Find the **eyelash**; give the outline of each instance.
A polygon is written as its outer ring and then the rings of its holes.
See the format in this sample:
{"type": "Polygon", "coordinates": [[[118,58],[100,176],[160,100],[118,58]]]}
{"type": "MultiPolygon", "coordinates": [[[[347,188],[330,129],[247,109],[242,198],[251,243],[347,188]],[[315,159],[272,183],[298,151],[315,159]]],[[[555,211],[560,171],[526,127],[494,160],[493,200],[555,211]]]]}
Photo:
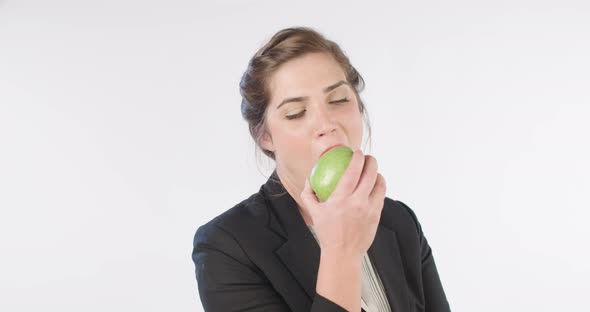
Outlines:
{"type": "MultiPolygon", "coordinates": [[[[288,115],[285,117],[289,120],[291,120],[299,118],[305,111],[304,109],[302,112],[292,115],[288,115]]],[[[330,102],[331,103],[338,104],[342,103],[349,102],[348,98],[344,98],[339,100],[330,102]]]]}

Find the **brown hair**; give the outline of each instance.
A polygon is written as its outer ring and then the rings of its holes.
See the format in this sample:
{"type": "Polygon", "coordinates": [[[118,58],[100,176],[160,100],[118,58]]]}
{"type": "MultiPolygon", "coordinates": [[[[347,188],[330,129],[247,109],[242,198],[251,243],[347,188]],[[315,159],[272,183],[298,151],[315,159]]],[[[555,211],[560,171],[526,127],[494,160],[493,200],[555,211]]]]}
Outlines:
{"type": "Polygon", "coordinates": [[[256,144],[256,148],[260,148],[265,155],[275,160],[274,152],[262,148],[260,141],[267,128],[265,120],[266,112],[270,99],[269,80],[275,71],[283,64],[307,53],[321,52],[330,54],[340,65],[345,73],[347,81],[353,86],[359,105],[359,109],[365,118],[368,126],[368,138],[371,139],[371,129],[365,106],[359,96],[365,85],[362,77],[351,64],[348,58],[336,43],[327,39],[320,33],[309,27],[293,27],[281,30],[274,34],[268,42],[258,50],[250,60],[240,82],[240,92],[242,96],[241,109],[242,116],[248,123],[250,133],[256,144]]]}

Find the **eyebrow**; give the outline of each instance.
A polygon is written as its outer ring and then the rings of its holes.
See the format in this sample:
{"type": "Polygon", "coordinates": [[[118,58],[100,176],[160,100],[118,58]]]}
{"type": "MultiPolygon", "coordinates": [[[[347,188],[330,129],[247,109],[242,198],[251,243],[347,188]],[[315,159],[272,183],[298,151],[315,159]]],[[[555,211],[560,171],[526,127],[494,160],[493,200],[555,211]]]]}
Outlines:
{"type": "MultiPolygon", "coordinates": [[[[310,98],[307,96],[303,97],[296,97],[288,98],[284,100],[278,105],[276,109],[278,110],[279,108],[285,104],[292,102],[300,102],[310,98]]],[[[350,85],[347,81],[341,80],[336,83],[325,88],[323,90],[324,93],[327,93],[333,90],[342,85],[346,85],[350,86],[350,85]]]]}

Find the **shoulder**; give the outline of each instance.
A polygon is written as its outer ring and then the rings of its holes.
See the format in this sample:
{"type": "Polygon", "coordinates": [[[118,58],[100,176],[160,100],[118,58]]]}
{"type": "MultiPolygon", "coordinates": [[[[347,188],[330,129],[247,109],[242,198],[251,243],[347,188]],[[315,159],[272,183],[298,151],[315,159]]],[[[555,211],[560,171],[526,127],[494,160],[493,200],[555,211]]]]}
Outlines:
{"type": "Polygon", "coordinates": [[[383,210],[380,223],[399,233],[416,234],[420,234],[421,230],[420,224],[414,211],[410,207],[400,200],[395,200],[388,197],[385,197],[383,210]]]}
{"type": "Polygon", "coordinates": [[[239,263],[243,266],[248,267],[252,270],[256,272],[256,267],[252,262],[248,253],[247,246],[244,245],[245,241],[252,240],[251,235],[254,229],[261,228],[268,218],[268,208],[260,194],[256,193],[198,227],[194,236],[192,257],[195,264],[208,262],[211,266],[229,262],[233,264],[239,263]]]}
{"type": "Polygon", "coordinates": [[[268,208],[263,197],[260,193],[255,193],[217,216],[198,227],[194,237],[194,245],[201,243],[209,242],[221,239],[230,239],[235,236],[235,232],[243,228],[262,225],[268,222],[269,215],[268,208]]]}

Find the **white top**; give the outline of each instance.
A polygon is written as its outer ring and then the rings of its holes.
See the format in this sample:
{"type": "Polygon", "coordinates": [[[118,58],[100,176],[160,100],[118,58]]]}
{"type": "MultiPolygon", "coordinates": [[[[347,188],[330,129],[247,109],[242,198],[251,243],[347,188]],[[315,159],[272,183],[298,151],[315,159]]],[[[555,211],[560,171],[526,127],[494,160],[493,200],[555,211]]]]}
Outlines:
{"type": "MultiPolygon", "coordinates": [[[[386,297],[383,285],[371,262],[367,253],[365,253],[362,260],[362,268],[361,281],[362,285],[361,290],[361,307],[367,312],[391,312],[391,310],[386,297]]],[[[315,233],[312,225],[308,225],[311,232],[319,245],[319,242],[315,233]]]]}

